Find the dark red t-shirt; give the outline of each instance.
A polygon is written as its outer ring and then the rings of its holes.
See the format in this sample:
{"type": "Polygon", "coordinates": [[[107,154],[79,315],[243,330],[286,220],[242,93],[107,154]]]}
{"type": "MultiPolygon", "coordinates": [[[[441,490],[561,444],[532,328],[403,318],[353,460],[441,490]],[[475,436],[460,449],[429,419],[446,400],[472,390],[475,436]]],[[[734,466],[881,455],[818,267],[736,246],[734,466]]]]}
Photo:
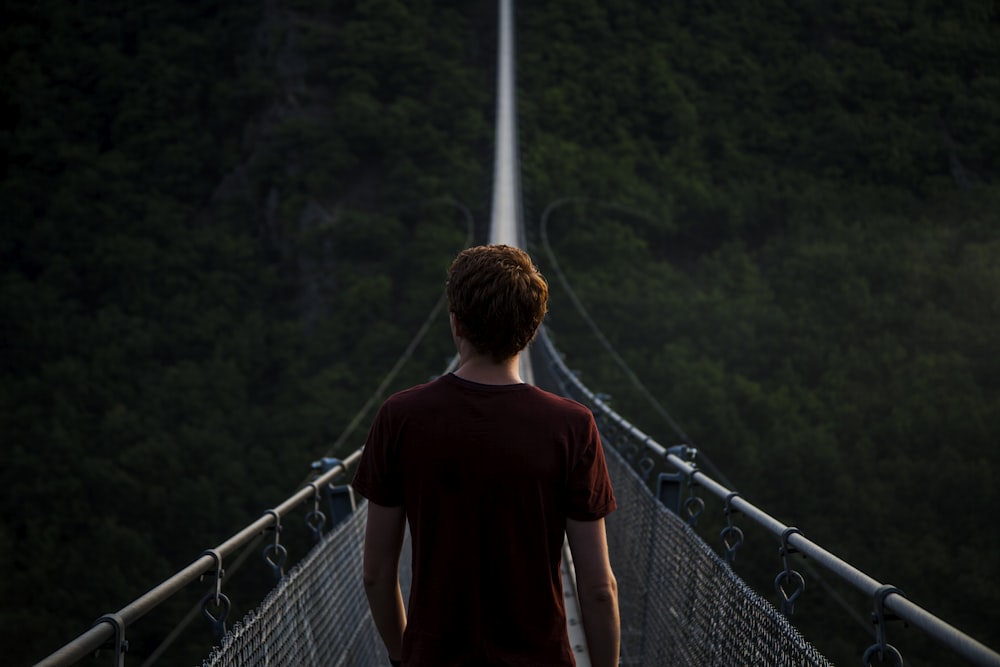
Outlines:
{"type": "Polygon", "coordinates": [[[413,576],[402,656],[405,665],[443,667],[482,663],[543,666],[575,664],[567,637],[560,565],[566,518],[595,521],[617,508],[592,412],[578,403],[527,385],[482,385],[449,375],[394,395],[383,404],[372,425],[352,487],[375,504],[405,507],[413,544],[413,576]]]}

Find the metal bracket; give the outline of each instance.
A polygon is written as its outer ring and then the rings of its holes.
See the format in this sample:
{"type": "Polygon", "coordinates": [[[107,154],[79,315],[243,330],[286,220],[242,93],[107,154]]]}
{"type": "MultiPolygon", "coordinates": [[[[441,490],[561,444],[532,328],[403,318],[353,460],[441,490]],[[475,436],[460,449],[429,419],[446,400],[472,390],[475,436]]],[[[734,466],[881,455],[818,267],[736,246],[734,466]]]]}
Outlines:
{"type": "Polygon", "coordinates": [[[877,589],[874,595],[874,609],[872,615],[872,621],[875,626],[876,641],[863,653],[862,664],[871,667],[873,658],[877,657],[879,663],[884,663],[888,657],[892,663],[898,667],[903,667],[904,663],[900,652],[893,646],[887,642],[885,624],[891,620],[899,620],[897,616],[887,611],[884,606],[885,598],[890,594],[897,594],[906,597],[899,589],[890,585],[883,585],[877,589]]]}
{"type": "Polygon", "coordinates": [[[313,508],[305,517],[305,522],[313,534],[314,542],[319,542],[322,537],[322,530],[326,520],[325,514],[319,509],[320,495],[320,489],[314,480],[306,485],[313,489],[313,508]]]}
{"type": "Polygon", "coordinates": [[[215,583],[214,590],[210,590],[201,600],[201,613],[211,625],[216,640],[221,642],[225,634],[225,620],[231,608],[231,603],[228,597],[221,592],[221,583],[224,573],[220,554],[214,549],[209,549],[203,552],[200,556],[210,555],[215,561],[215,569],[206,571],[202,576],[215,573],[215,583]],[[217,615],[212,613],[207,606],[213,600],[220,611],[217,615]]]}
{"type": "MultiPolygon", "coordinates": [[[[703,501],[692,494],[686,499],[682,500],[681,484],[686,480],[690,489],[693,489],[693,474],[678,472],[661,472],[657,477],[656,492],[658,500],[665,506],[677,515],[687,519],[688,523],[694,526],[704,506],[703,501]],[[697,507],[697,502],[701,502],[701,508],[697,507]],[[682,515],[682,509],[686,512],[682,515]]],[[[666,455],[674,455],[687,461],[694,465],[693,460],[696,455],[696,450],[683,444],[667,448],[666,455]]]]}
{"type": "Polygon", "coordinates": [[[648,456],[644,456],[638,461],[637,466],[638,471],[641,477],[644,481],[648,481],[650,475],[655,465],[653,459],[648,456]]]}
{"type": "MultiPolygon", "coordinates": [[[[327,515],[330,520],[331,529],[352,514],[356,508],[354,497],[351,489],[348,485],[338,486],[328,484],[321,490],[327,501],[327,515]]],[[[338,466],[342,465],[342,461],[336,458],[326,457],[312,464],[313,469],[318,469],[322,474],[338,466]]]]}
{"type": "Polygon", "coordinates": [[[775,590],[781,599],[781,611],[786,616],[791,616],[794,612],[794,604],[804,591],[805,587],[805,581],[801,574],[790,568],[789,555],[799,551],[788,543],[789,537],[793,534],[803,534],[798,528],[789,527],[782,532],[779,550],[784,566],[784,570],[778,574],[774,581],[775,590]]]}
{"type": "Polygon", "coordinates": [[[274,542],[265,546],[262,554],[265,564],[269,566],[275,576],[276,580],[280,582],[284,575],[283,567],[287,558],[287,551],[285,547],[279,543],[279,536],[282,529],[280,520],[280,516],[277,511],[273,509],[269,509],[265,513],[273,516],[275,521],[273,528],[274,532],[274,542]]]}
{"type": "Polygon", "coordinates": [[[124,655],[128,650],[128,642],[124,636],[125,623],[119,614],[115,613],[110,613],[102,616],[93,623],[93,627],[105,622],[113,626],[114,632],[113,638],[105,647],[113,649],[114,653],[114,663],[115,667],[123,667],[124,663],[124,655]]]}
{"type": "Polygon", "coordinates": [[[731,565],[735,560],[735,553],[742,544],[744,540],[744,536],[742,530],[733,524],[733,515],[739,512],[732,507],[732,500],[740,495],[738,492],[731,492],[726,497],[723,511],[726,518],[727,526],[720,532],[720,539],[722,540],[724,548],[724,558],[727,563],[731,565]]]}
{"type": "Polygon", "coordinates": [[[694,478],[695,473],[699,472],[696,467],[693,461],[695,450],[688,448],[691,458],[692,469],[686,473],[686,477],[689,493],[683,504],[684,509],[687,514],[687,523],[693,528],[697,526],[698,519],[704,511],[705,507],[705,501],[696,495],[695,489],[698,485],[694,478]]]}

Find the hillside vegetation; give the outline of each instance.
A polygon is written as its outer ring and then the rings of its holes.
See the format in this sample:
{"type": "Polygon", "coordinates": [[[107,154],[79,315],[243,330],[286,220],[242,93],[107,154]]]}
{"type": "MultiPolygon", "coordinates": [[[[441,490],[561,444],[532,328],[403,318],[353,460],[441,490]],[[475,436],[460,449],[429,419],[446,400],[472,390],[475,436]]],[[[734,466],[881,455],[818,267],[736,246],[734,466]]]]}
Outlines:
{"type": "MultiPolygon", "coordinates": [[[[449,260],[465,242],[470,209],[476,238],[484,240],[492,157],[495,3],[288,0],[259,3],[68,3],[40,0],[5,2],[2,11],[2,107],[0,199],[0,422],[5,460],[0,469],[0,644],[10,665],[30,664],[179,569],[298,487],[313,460],[327,454],[415,334],[438,299],[449,260]]],[[[553,210],[548,227],[554,250],[582,301],[641,379],[747,498],[982,641],[997,645],[1000,539],[992,527],[1000,462],[1000,233],[997,225],[1000,98],[998,19],[990,2],[742,2],[652,3],[563,0],[518,6],[520,126],[530,249],[548,273],[536,228],[543,209],[560,197],[586,197],[553,210]]],[[[550,324],[570,362],[624,414],[665,443],[675,437],[589,334],[554,280],[550,324]]],[[[841,664],[856,661],[871,639],[812,579],[794,620],[819,648],[841,664]]],[[[129,630],[130,663],[150,654],[204,591],[194,589],[129,630]]],[[[407,386],[440,371],[452,349],[442,317],[389,389],[407,386]]],[[[771,540],[749,537],[736,568],[767,595],[780,563],[771,540]]],[[[225,584],[239,617],[269,584],[266,569],[251,561],[225,584]]],[[[890,627],[890,639],[914,665],[949,662],[911,630],[890,627]]],[[[208,651],[209,630],[199,618],[164,663],[193,664],[208,651]]],[[[362,442],[363,426],[341,446],[343,455],[362,442]]],[[[294,546],[299,525],[290,519],[283,538],[294,546]]],[[[850,599],[863,616],[871,601],[850,599]]]]}
{"type": "MultiPolygon", "coordinates": [[[[744,496],[879,580],[896,585],[915,601],[986,643],[997,646],[1000,538],[986,527],[1000,502],[1000,217],[1000,78],[992,64],[1000,61],[999,19],[991,3],[796,2],[598,3],[580,0],[520,8],[521,133],[525,191],[537,220],[549,205],[548,236],[575,292],[621,356],[688,435],[744,496]]],[[[680,438],[616,365],[558,289],[549,320],[558,344],[590,387],[611,394],[615,408],[667,446],[680,438]]],[[[855,663],[870,641],[868,631],[840,608],[815,577],[803,569],[809,584],[793,619],[809,639],[839,664],[855,663]]],[[[781,569],[776,540],[749,536],[736,569],[773,600],[773,579],[781,569]]],[[[955,659],[897,624],[888,633],[910,664],[951,664],[955,659]]],[[[704,522],[707,541],[718,544],[723,515],[719,506],[704,522]]],[[[841,589],[864,621],[872,602],[841,589]]],[[[536,236],[535,255],[546,258],[536,236]]]]}
{"type": "MultiPolygon", "coordinates": [[[[438,300],[450,258],[466,243],[468,222],[460,206],[476,207],[488,197],[493,49],[482,50],[478,14],[426,3],[221,2],[195,3],[46,2],[5,2],[2,23],[4,128],[0,267],[0,327],[3,344],[0,397],[4,462],[0,469],[0,600],[0,639],[6,664],[30,664],[184,566],[300,487],[312,461],[324,456],[396,361],[438,300]]],[[[205,591],[193,590],[129,630],[131,663],[150,653],[205,591]]],[[[389,389],[424,380],[442,369],[452,351],[444,316],[389,389]]],[[[257,601],[270,576],[255,555],[226,585],[234,600],[233,621],[257,601]]],[[[199,617],[189,632],[191,646],[165,655],[168,664],[192,664],[208,653],[209,626],[199,617]]],[[[347,452],[362,444],[367,422],[344,443],[347,452]]],[[[285,540],[305,531],[292,519],[285,540]]]]}

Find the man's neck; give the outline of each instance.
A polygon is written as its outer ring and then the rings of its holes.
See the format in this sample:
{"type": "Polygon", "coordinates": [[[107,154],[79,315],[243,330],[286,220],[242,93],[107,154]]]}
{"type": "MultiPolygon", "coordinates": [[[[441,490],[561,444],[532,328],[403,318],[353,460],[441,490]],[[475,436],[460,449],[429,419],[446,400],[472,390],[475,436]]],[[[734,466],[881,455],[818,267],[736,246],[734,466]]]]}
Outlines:
{"type": "Polygon", "coordinates": [[[494,362],[491,358],[476,354],[463,354],[458,367],[454,372],[456,376],[469,381],[489,385],[505,385],[518,384],[522,382],[519,371],[519,354],[500,363],[494,362]]]}

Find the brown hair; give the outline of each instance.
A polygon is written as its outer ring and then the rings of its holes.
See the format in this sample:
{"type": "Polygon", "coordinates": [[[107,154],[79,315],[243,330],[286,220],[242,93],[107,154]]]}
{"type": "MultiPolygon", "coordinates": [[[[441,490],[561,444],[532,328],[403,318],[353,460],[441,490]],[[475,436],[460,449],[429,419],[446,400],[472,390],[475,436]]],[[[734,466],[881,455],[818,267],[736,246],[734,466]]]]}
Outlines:
{"type": "Polygon", "coordinates": [[[547,282],[527,254],[521,249],[501,244],[472,247],[461,252],[452,263],[446,287],[450,310],[456,316],[463,336],[481,354],[489,355],[496,363],[512,357],[526,347],[532,340],[547,311],[548,289],[547,282]]]}

